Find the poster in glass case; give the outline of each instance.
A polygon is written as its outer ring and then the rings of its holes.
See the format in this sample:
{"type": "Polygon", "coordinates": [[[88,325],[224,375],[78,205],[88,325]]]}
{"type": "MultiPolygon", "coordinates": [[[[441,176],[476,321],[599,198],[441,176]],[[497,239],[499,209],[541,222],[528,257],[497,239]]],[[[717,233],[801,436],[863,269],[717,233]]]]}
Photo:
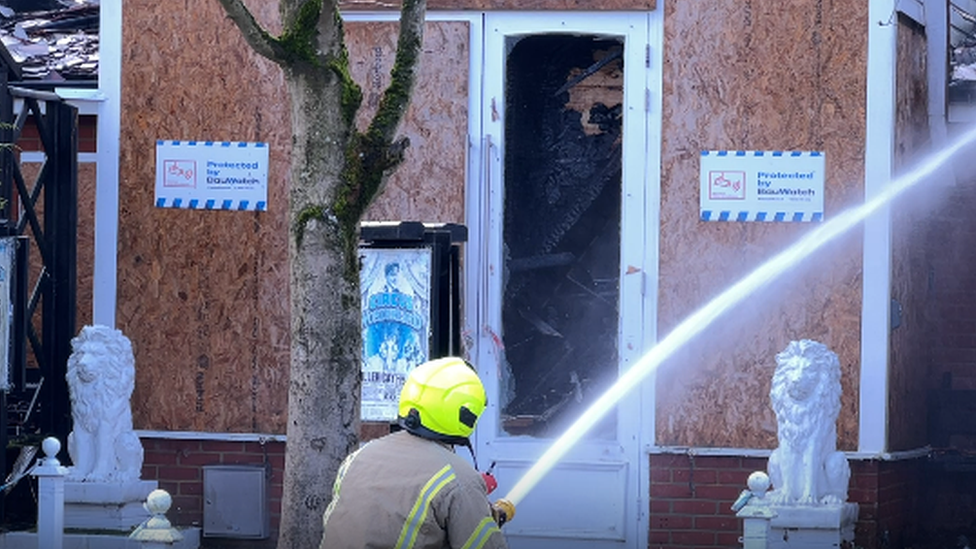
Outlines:
{"type": "Polygon", "coordinates": [[[362,356],[362,386],[361,417],[363,421],[392,421],[396,419],[399,394],[408,373],[415,367],[428,359],[430,336],[431,268],[431,249],[426,247],[412,248],[366,248],[361,250],[362,356]]]}

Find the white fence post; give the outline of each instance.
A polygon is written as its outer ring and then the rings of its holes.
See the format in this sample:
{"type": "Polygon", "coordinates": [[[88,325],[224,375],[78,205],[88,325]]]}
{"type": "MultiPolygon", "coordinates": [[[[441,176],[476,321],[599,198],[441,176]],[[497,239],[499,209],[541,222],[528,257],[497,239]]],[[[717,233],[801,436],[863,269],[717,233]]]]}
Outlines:
{"type": "Polygon", "coordinates": [[[172,527],[170,522],[165,516],[172,503],[172,499],[169,493],[161,489],[155,489],[147,497],[145,508],[152,515],[130,534],[129,538],[140,542],[140,546],[145,549],[166,549],[183,539],[183,535],[176,529],[172,527]]]}
{"type": "Polygon", "coordinates": [[[771,509],[765,498],[766,493],[770,486],[770,479],[764,472],[758,471],[751,474],[747,481],[748,490],[743,491],[739,498],[732,507],[738,517],[743,519],[743,536],[739,539],[743,544],[743,549],[767,549],[769,545],[769,535],[772,518],[776,517],[777,513],[771,509]]]}
{"type": "Polygon", "coordinates": [[[62,467],[56,456],[61,448],[61,443],[55,437],[47,437],[42,443],[42,450],[45,455],[31,473],[38,479],[38,508],[37,527],[38,531],[37,540],[39,549],[62,549],[64,537],[64,478],[67,472],[66,468],[62,467]]]}

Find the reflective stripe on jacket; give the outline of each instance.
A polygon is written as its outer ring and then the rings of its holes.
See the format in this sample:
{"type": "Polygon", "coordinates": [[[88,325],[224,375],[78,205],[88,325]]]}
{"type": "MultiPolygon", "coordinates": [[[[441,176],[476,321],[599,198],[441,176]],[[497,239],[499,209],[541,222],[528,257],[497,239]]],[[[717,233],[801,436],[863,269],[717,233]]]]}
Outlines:
{"type": "Polygon", "coordinates": [[[506,549],[507,545],[492,517],[483,478],[465,460],[443,445],[405,432],[398,432],[371,442],[345,459],[337,475],[332,500],[324,515],[324,533],[320,549],[506,549]]]}

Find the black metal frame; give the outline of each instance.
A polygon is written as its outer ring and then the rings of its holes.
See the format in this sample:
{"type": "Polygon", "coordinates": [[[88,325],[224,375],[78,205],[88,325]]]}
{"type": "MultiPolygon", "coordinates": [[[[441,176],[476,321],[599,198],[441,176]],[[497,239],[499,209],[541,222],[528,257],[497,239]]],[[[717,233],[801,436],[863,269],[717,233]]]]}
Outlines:
{"type": "MultiPolygon", "coordinates": [[[[10,355],[10,392],[0,392],[0,480],[7,475],[7,449],[11,444],[11,430],[17,428],[14,434],[38,439],[51,435],[65,441],[71,426],[69,395],[65,376],[71,338],[75,335],[77,250],[78,111],[53,93],[13,87],[8,84],[10,71],[0,70],[4,75],[0,82],[0,196],[0,236],[18,237],[12,301],[14,307],[10,355]],[[29,119],[37,126],[45,158],[37,176],[31,183],[25,180],[14,145],[29,119]],[[26,401],[30,414],[17,425],[10,425],[9,410],[23,410],[26,401]],[[31,246],[38,255],[32,270],[28,259],[31,246]],[[13,107],[18,101],[21,107],[17,113],[13,107]]],[[[5,522],[4,496],[0,495],[0,524],[5,522]]],[[[0,47],[0,69],[4,61],[5,48],[0,47]]]]}
{"type": "Polygon", "coordinates": [[[360,228],[360,240],[362,248],[401,248],[430,247],[432,251],[431,260],[431,331],[429,359],[462,354],[460,310],[460,244],[467,241],[467,227],[459,224],[426,224],[418,222],[363,222],[360,228]]]}

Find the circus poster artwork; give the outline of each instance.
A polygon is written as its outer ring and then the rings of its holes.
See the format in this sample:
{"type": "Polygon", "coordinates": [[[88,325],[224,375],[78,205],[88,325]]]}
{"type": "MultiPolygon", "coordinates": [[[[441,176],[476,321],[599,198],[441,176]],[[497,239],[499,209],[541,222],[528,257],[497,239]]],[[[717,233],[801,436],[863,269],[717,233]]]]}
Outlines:
{"type": "Polygon", "coordinates": [[[399,394],[408,373],[415,367],[428,359],[430,334],[430,310],[431,248],[367,248],[361,250],[361,293],[362,315],[362,376],[361,419],[365,421],[392,421],[396,419],[399,394]]]}

